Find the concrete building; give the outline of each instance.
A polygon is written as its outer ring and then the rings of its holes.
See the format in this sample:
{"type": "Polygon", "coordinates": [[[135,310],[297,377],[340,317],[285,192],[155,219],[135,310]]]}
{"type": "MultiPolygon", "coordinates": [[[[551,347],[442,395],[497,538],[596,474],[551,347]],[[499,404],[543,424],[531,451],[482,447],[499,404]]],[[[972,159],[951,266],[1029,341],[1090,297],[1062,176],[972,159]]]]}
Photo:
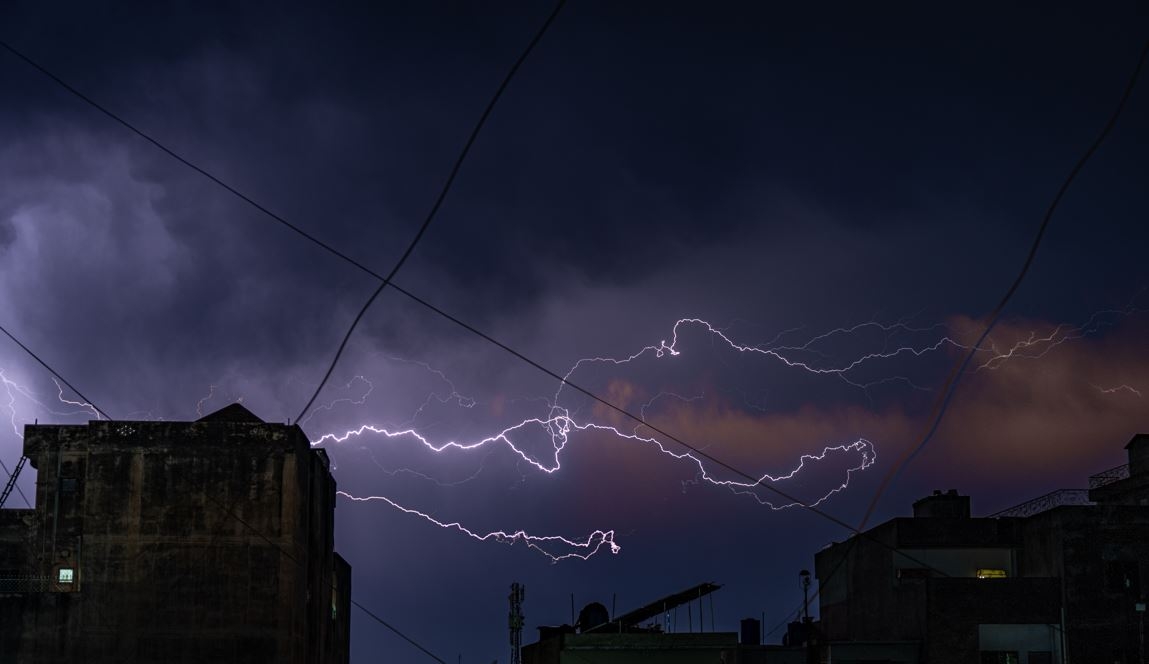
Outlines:
{"type": "Polygon", "coordinates": [[[1053,664],[1087,662],[1131,664],[1145,661],[1144,626],[1149,562],[1149,435],[1140,434],[1128,443],[1129,464],[1090,477],[1090,489],[1055,492],[990,517],[971,518],[969,498],[954,491],[938,492],[915,503],[913,518],[896,518],[817,553],[815,562],[819,588],[821,641],[835,650],[850,642],[917,642],[917,661],[936,663],[1053,664]]]}
{"type": "Polygon", "coordinates": [[[280,662],[296,664],[346,663],[349,659],[350,566],[333,551],[335,486],[324,451],[313,449],[298,426],[265,423],[237,403],[194,422],[95,422],[72,426],[26,426],[23,452],[37,472],[35,509],[0,509],[0,662],[48,664],[59,662],[280,662]]]}

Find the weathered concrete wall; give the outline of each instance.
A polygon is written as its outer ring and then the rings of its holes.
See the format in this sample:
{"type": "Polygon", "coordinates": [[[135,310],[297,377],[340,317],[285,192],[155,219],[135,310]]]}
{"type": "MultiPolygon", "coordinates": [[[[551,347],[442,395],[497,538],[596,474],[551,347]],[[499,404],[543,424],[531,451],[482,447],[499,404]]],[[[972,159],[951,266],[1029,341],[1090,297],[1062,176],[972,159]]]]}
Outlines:
{"type": "Polygon", "coordinates": [[[1138,616],[1134,610],[1135,602],[1149,594],[1149,508],[1129,505],[1101,505],[1090,507],[1061,507],[1038,515],[1027,520],[1021,560],[1027,570],[1053,571],[1064,580],[1062,592],[1066,607],[1067,649],[1070,661],[1134,662],[1138,651],[1138,616]]]}
{"type": "Polygon", "coordinates": [[[260,421],[218,421],[183,422],[93,422],[86,426],[31,426],[26,429],[25,450],[37,471],[37,527],[33,529],[34,551],[25,568],[54,579],[49,592],[24,597],[17,662],[188,662],[219,661],[315,663],[346,660],[348,613],[332,615],[334,485],[323,454],[312,450],[300,429],[260,421]],[[61,569],[73,570],[72,583],[57,583],[61,569]]]}
{"type": "Polygon", "coordinates": [[[930,578],[927,583],[928,600],[925,615],[928,638],[925,659],[932,664],[956,664],[979,660],[979,624],[1049,624],[1058,622],[1060,603],[1060,581],[1055,578],[1016,578],[994,579],[959,578],[930,578]]]}

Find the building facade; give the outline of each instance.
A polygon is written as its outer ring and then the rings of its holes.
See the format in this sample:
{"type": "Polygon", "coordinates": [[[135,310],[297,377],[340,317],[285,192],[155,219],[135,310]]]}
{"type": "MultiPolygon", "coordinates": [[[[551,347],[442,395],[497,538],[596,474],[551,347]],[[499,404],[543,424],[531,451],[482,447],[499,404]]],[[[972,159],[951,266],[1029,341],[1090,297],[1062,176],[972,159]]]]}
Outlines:
{"type": "Polygon", "coordinates": [[[913,518],[896,518],[817,553],[815,561],[819,587],[821,641],[828,644],[865,641],[917,643],[919,660],[932,663],[980,662],[988,664],[1047,664],[1090,662],[1129,664],[1145,661],[1145,603],[1149,565],[1149,435],[1140,434],[1128,443],[1129,464],[1090,478],[1090,490],[1056,492],[991,517],[971,518],[968,498],[953,491],[936,493],[915,503],[913,518]]]}
{"type": "Polygon", "coordinates": [[[296,664],[346,663],[349,659],[350,566],[334,552],[335,483],[324,451],[314,450],[298,426],[265,423],[237,403],[194,422],[95,422],[71,426],[26,426],[23,452],[38,473],[34,509],[0,511],[0,662],[48,664],[58,662],[280,662],[296,664]]]}

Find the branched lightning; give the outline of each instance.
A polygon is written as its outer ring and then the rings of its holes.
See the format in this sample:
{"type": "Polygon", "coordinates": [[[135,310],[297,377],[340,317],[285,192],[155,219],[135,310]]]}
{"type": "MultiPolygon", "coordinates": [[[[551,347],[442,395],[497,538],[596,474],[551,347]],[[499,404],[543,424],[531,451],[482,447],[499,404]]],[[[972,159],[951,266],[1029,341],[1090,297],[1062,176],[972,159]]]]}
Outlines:
{"type": "Polygon", "coordinates": [[[102,419],[101,415],[91,403],[70,400],[64,397],[63,388],[58,379],[52,376],[52,382],[56,385],[57,391],[57,399],[64,404],[80,408],[81,410],[68,414],[77,414],[80,412],[86,412],[90,413],[98,420],[102,419]]]}
{"type": "Polygon", "coordinates": [[[350,391],[357,382],[363,383],[366,387],[361,396],[357,398],[351,398],[347,397],[333,400],[315,408],[306,415],[298,424],[301,426],[307,423],[316,414],[321,411],[330,411],[336,406],[340,404],[346,403],[354,405],[363,405],[374,389],[374,385],[367,379],[363,376],[357,375],[346,384],[344,389],[350,391]]]}
{"type": "Polygon", "coordinates": [[[509,544],[520,542],[541,553],[553,562],[574,558],[586,560],[597,553],[604,545],[608,546],[611,553],[618,553],[621,547],[614,542],[614,530],[597,530],[581,541],[559,536],[539,536],[531,535],[522,530],[512,532],[494,531],[483,534],[474,531],[457,522],[447,522],[441,521],[423,512],[403,506],[384,496],[372,496],[358,497],[339,490],[339,495],[356,502],[382,501],[394,508],[407,514],[420,517],[442,528],[455,530],[480,541],[494,541],[509,544]],[[564,553],[552,553],[553,547],[566,547],[573,550],[564,553]]]}
{"type": "MultiPolygon", "coordinates": [[[[783,350],[808,350],[817,342],[849,330],[835,330],[811,340],[802,346],[778,348],[749,346],[736,343],[726,332],[701,319],[681,319],[673,325],[671,341],[647,346],[624,358],[598,357],[580,359],[568,370],[550,402],[548,416],[527,418],[488,435],[468,440],[433,440],[410,425],[393,428],[364,424],[340,433],[326,433],[311,442],[313,446],[333,445],[370,434],[393,440],[408,440],[436,453],[474,450],[491,445],[499,445],[535,470],[550,475],[562,468],[561,456],[574,433],[599,433],[615,439],[644,444],[675,460],[692,464],[698,477],[709,484],[750,496],[759,503],[776,510],[792,507],[799,503],[775,505],[763,494],[762,485],[786,481],[798,475],[808,464],[823,461],[835,454],[857,454],[858,461],[846,469],[846,479],[810,504],[817,505],[845,488],[853,474],[870,466],[877,460],[873,443],[862,439],[847,444],[825,446],[819,454],[803,454],[794,468],[780,475],[762,474],[753,481],[742,481],[715,476],[703,459],[692,452],[674,450],[656,437],[640,433],[641,423],[628,432],[610,424],[577,419],[561,402],[563,386],[582,367],[594,363],[620,366],[648,356],[658,359],[667,359],[679,356],[679,328],[685,325],[701,326],[710,335],[740,353],[751,353],[774,358],[787,366],[818,374],[842,375],[867,362],[907,354],[918,356],[939,348],[943,341],[920,347],[906,346],[868,354],[843,366],[815,366],[810,362],[783,354],[783,350]],[[542,456],[529,453],[523,443],[528,438],[539,433],[550,439],[552,449],[542,456]]],[[[511,533],[498,531],[482,535],[455,522],[443,522],[385,496],[358,497],[346,492],[340,493],[349,499],[381,501],[405,513],[421,517],[441,527],[456,529],[478,540],[522,541],[555,561],[572,557],[585,558],[597,552],[605,542],[613,553],[619,550],[612,530],[597,530],[581,542],[557,536],[535,536],[522,531],[511,533]],[[575,553],[557,554],[545,546],[556,543],[569,547],[581,547],[575,553]]],[[[443,403],[453,399],[460,407],[473,407],[476,401],[461,397],[452,382],[442,372],[419,362],[451,388],[449,397],[433,392],[408,422],[412,423],[433,398],[443,403]]],[[[645,420],[648,411],[659,399],[675,399],[686,404],[701,399],[703,395],[689,397],[663,390],[640,406],[641,417],[645,420]]],[[[435,480],[410,469],[384,470],[390,474],[404,472],[435,480]]],[[[879,324],[868,323],[853,329],[879,324]]],[[[887,326],[887,332],[898,326],[887,326]]]]}
{"type": "Polygon", "coordinates": [[[1097,385],[1092,386],[1104,394],[1116,394],[1120,392],[1128,392],[1140,398],[1142,395],[1141,391],[1127,384],[1123,384],[1109,388],[1103,388],[1097,385]]]}
{"type": "Polygon", "coordinates": [[[490,454],[483,456],[477,469],[469,475],[459,480],[447,482],[410,468],[401,468],[389,469],[379,462],[370,448],[365,447],[364,450],[375,465],[384,473],[392,477],[403,475],[410,475],[444,488],[460,486],[478,478],[484,469],[490,454]]]}
{"type": "MultiPolygon", "coordinates": [[[[77,415],[93,415],[98,419],[102,419],[98,411],[90,403],[70,400],[64,396],[62,387],[55,377],[51,378],[57,389],[56,397],[60,404],[75,408],[71,410],[58,410],[48,405],[30,388],[21,384],[9,377],[4,369],[0,368],[0,382],[7,398],[3,406],[7,412],[9,422],[16,437],[23,440],[20,419],[25,421],[30,418],[20,416],[17,407],[18,397],[49,414],[61,417],[73,417],[77,415]]],[[[16,491],[27,506],[33,507],[18,484],[16,485],[16,491]]],[[[0,459],[0,468],[6,473],[11,473],[6,465],[0,459]]]]}
{"type": "Polygon", "coordinates": [[[65,411],[57,410],[45,403],[29,388],[20,384],[8,377],[4,369],[0,369],[0,382],[4,387],[8,399],[4,406],[9,414],[9,421],[16,436],[23,438],[19,423],[20,417],[17,412],[16,405],[18,395],[45,412],[52,415],[63,417],[73,417],[81,414],[94,416],[98,419],[102,419],[98,412],[90,403],[73,401],[64,397],[63,390],[59,382],[55,378],[51,378],[57,389],[57,399],[63,405],[76,407],[75,410],[65,411]]]}
{"type": "Polygon", "coordinates": [[[1145,311],[1130,304],[1124,308],[1104,310],[1095,313],[1084,323],[1076,325],[1062,323],[1054,326],[1050,331],[1043,333],[1031,331],[1027,337],[1016,342],[1004,350],[999,350],[991,339],[987,339],[987,347],[979,348],[979,352],[986,353],[989,357],[983,360],[974,368],[973,372],[998,369],[1004,363],[1010,360],[1021,359],[1033,360],[1043,358],[1055,349],[1067,342],[1087,337],[1116,324],[1115,318],[1122,318],[1145,311]]]}
{"type": "MultiPolygon", "coordinates": [[[[847,488],[854,475],[872,466],[878,458],[874,444],[863,438],[847,443],[824,446],[819,453],[802,454],[794,467],[781,474],[762,473],[752,482],[717,476],[701,456],[643,432],[641,422],[629,430],[579,414],[563,404],[565,386],[578,372],[591,366],[620,367],[644,359],[659,362],[671,361],[685,353],[682,336],[689,327],[706,335],[714,345],[739,354],[769,359],[785,368],[817,376],[833,377],[864,391],[892,381],[907,384],[911,389],[926,390],[906,376],[896,375],[862,379],[854,376],[863,368],[880,363],[920,358],[948,349],[970,350],[942,325],[912,326],[906,319],[889,324],[873,320],[822,332],[801,341],[786,341],[802,328],[785,329],[764,345],[749,345],[737,341],[729,331],[700,318],[681,318],[672,325],[667,338],[622,356],[596,356],[579,359],[571,365],[550,399],[545,400],[546,416],[528,417],[485,435],[467,439],[433,438],[415,426],[419,417],[432,402],[472,409],[478,402],[462,395],[445,373],[422,362],[392,357],[386,359],[415,365],[433,374],[446,388],[432,392],[400,427],[365,424],[341,432],[328,432],[311,441],[313,446],[331,446],[369,435],[396,442],[405,441],[437,454],[468,452],[492,446],[500,447],[533,470],[550,476],[562,469],[562,456],[574,435],[594,434],[647,447],[672,459],[692,466],[696,480],[683,483],[721,487],[776,511],[804,504],[789,501],[778,505],[763,487],[794,479],[808,467],[836,456],[854,459],[844,467],[844,479],[805,504],[816,507],[847,488]],[[838,361],[826,345],[864,333],[881,337],[878,345],[838,361]],[[526,444],[541,437],[551,443],[538,453],[526,444]],[[902,341],[908,336],[920,339],[913,343],[902,341]]],[[[353,501],[381,501],[396,509],[482,541],[523,542],[555,561],[593,556],[605,543],[615,553],[614,531],[602,529],[579,541],[556,536],[533,536],[524,531],[479,533],[456,522],[445,522],[381,494],[364,497],[339,492],[353,501]],[[553,544],[578,548],[572,553],[556,552],[553,544]]],[[[1014,359],[1042,357],[1057,346],[1092,334],[1112,323],[1112,316],[1126,316],[1138,310],[1130,308],[1097,312],[1083,325],[1062,324],[1045,333],[1036,333],[1001,350],[991,342],[977,351],[984,357],[974,371],[993,370],[1014,359]]],[[[643,423],[658,402],[673,400],[686,405],[704,398],[704,394],[688,396],[664,390],[637,406],[643,423]]],[[[459,482],[445,482],[408,468],[387,469],[372,455],[373,462],[389,475],[408,474],[446,487],[475,480],[483,466],[459,482]]],[[[364,403],[367,393],[357,399],[339,399],[319,408],[330,411],[337,403],[364,403]]],[[[1096,387],[1104,393],[1127,391],[1140,397],[1140,392],[1127,384],[1107,389],[1096,387]]],[[[371,385],[365,377],[355,378],[371,385]]]]}
{"type": "MultiPolygon", "coordinates": [[[[217,385],[211,384],[207,395],[198,400],[195,411],[198,419],[206,415],[203,411],[204,405],[215,398],[217,389],[221,388],[217,385]]],[[[234,399],[234,403],[243,403],[245,397],[239,396],[234,399]]]]}

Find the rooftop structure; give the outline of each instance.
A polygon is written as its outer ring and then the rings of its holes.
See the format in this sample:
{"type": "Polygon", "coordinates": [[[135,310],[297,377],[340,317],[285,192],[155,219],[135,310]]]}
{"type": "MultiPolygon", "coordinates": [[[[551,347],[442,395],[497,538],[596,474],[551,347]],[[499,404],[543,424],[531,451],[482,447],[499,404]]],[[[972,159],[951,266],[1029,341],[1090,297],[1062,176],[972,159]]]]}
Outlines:
{"type": "Polygon", "coordinates": [[[971,518],[968,497],[941,491],[914,503],[913,518],[895,518],[816,554],[816,574],[819,580],[820,641],[837,651],[841,644],[856,642],[917,642],[919,651],[891,661],[944,663],[973,661],[1033,664],[1098,661],[1128,663],[1145,661],[1138,630],[1143,630],[1149,573],[1149,436],[1141,433],[1128,444],[1129,466],[1090,477],[1091,489],[1057,491],[989,517],[971,518]]]}
{"type": "Polygon", "coordinates": [[[241,405],[234,404],[194,422],[154,422],[93,421],[83,425],[25,427],[24,453],[38,473],[34,509],[0,510],[0,653],[4,662],[286,662],[296,664],[346,663],[349,657],[350,566],[334,552],[335,484],[325,452],[313,449],[298,426],[265,423],[241,405]]]}

